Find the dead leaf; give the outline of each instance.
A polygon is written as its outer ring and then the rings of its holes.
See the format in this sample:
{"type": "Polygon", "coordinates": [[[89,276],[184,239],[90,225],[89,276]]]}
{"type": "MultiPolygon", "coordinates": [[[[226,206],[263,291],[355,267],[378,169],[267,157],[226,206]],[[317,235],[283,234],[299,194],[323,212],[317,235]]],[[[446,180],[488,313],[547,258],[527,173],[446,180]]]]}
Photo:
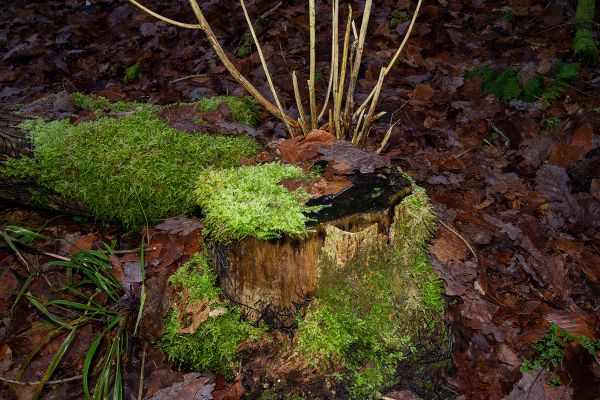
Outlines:
{"type": "Polygon", "coordinates": [[[208,376],[200,376],[196,373],[190,373],[185,375],[182,382],[175,383],[168,387],[156,391],[151,397],[147,397],[147,400],[170,400],[174,399],[205,400],[213,400],[212,392],[215,386],[208,376]]]}
{"type": "Polygon", "coordinates": [[[456,235],[450,232],[446,229],[442,229],[440,234],[433,242],[431,246],[431,251],[441,262],[445,264],[452,260],[465,260],[467,253],[467,248],[463,241],[459,239],[456,235]]]}
{"type": "Polygon", "coordinates": [[[84,250],[90,250],[93,244],[98,240],[98,236],[93,233],[88,233],[88,234],[80,238],[74,243],[69,247],[68,252],[72,254],[84,250]]]}

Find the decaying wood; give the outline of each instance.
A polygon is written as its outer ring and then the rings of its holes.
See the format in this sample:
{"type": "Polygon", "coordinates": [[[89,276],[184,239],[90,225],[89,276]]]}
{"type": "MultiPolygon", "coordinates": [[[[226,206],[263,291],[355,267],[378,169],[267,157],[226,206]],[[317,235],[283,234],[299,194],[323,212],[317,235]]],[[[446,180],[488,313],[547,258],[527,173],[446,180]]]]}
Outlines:
{"type": "Polygon", "coordinates": [[[388,243],[394,208],[409,191],[408,181],[392,193],[387,194],[385,205],[369,210],[351,209],[342,204],[344,199],[330,199],[331,208],[324,210],[326,216],[312,228],[312,232],[303,238],[292,238],[287,236],[269,241],[248,238],[226,245],[213,244],[211,250],[211,258],[216,271],[220,278],[220,285],[226,295],[234,302],[241,305],[244,315],[254,319],[262,319],[271,325],[277,327],[292,327],[296,322],[296,317],[309,302],[316,290],[319,278],[319,260],[324,255],[338,263],[343,263],[357,253],[375,246],[383,251],[388,243]],[[344,208],[346,215],[339,216],[334,207],[344,208]]]}
{"type": "MultiPolygon", "coordinates": [[[[66,200],[55,193],[37,186],[33,181],[29,182],[14,182],[4,176],[0,176],[0,205],[15,205],[47,209],[64,213],[85,216],[92,216],[87,208],[76,202],[66,200]],[[42,206],[35,198],[44,198],[44,203],[42,206]]],[[[0,164],[8,158],[16,158],[31,155],[31,143],[26,132],[17,126],[29,117],[6,111],[0,111],[0,164]]]]}

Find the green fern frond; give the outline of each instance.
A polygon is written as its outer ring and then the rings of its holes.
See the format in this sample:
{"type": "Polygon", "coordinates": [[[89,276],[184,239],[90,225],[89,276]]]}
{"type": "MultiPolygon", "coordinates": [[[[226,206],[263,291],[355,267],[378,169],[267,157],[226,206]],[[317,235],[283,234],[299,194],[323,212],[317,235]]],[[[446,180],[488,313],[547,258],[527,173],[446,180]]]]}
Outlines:
{"type": "Polygon", "coordinates": [[[538,75],[530,79],[524,84],[522,92],[520,99],[527,102],[532,102],[536,100],[542,93],[544,80],[542,76],[538,75]]]}
{"type": "Polygon", "coordinates": [[[567,82],[562,80],[555,80],[544,92],[541,97],[542,104],[542,108],[547,108],[551,102],[559,98],[568,86],[567,82]]]}
{"type": "Polygon", "coordinates": [[[491,93],[500,98],[503,102],[507,102],[520,96],[522,89],[519,82],[519,77],[517,72],[511,69],[505,69],[494,79],[483,83],[483,91],[486,93],[491,93]]]}
{"type": "Polygon", "coordinates": [[[581,67],[581,64],[577,62],[570,63],[563,62],[558,64],[554,77],[555,80],[571,80],[575,78],[578,74],[581,67]]]}

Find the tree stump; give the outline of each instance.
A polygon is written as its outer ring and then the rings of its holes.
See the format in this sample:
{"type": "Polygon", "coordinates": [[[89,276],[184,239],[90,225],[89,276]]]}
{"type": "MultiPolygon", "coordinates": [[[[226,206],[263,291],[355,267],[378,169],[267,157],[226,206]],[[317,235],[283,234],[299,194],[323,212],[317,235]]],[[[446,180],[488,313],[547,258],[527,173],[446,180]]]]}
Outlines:
{"type": "Polygon", "coordinates": [[[374,245],[379,246],[387,245],[395,207],[411,190],[410,183],[399,171],[387,168],[371,173],[351,175],[352,186],[335,196],[324,196],[309,200],[308,205],[326,205],[323,209],[314,215],[310,233],[304,238],[283,237],[271,240],[259,240],[255,238],[248,238],[225,245],[212,243],[211,248],[211,258],[220,280],[220,286],[229,299],[241,306],[244,314],[249,318],[260,319],[277,328],[289,328],[295,325],[297,315],[309,302],[317,287],[319,276],[319,259],[325,253],[342,263],[355,253],[374,245]]]}

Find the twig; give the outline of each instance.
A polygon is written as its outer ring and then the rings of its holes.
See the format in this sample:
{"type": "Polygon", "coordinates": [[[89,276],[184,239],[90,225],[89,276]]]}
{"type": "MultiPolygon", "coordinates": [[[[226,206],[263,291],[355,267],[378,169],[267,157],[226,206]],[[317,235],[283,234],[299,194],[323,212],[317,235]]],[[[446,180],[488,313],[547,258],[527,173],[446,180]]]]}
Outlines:
{"type": "Polygon", "coordinates": [[[440,224],[442,225],[452,233],[456,235],[457,237],[463,241],[470,251],[474,257],[477,262],[478,258],[476,252],[466,239],[454,229],[441,220],[440,219],[440,224]]]}
{"type": "Polygon", "coordinates": [[[128,0],[133,4],[145,12],[158,19],[173,25],[184,28],[191,29],[202,29],[202,26],[199,24],[191,24],[179,22],[168,18],[161,15],[151,10],[139,3],[135,0],[128,0]]]}
{"type": "Polygon", "coordinates": [[[257,49],[258,54],[268,83],[272,93],[274,99],[280,113],[283,121],[287,128],[289,133],[293,136],[293,131],[287,120],[284,118],[285,114],[274,86],[269,72],[268,67],[264,58],[261,47],[252,24],[245,5],[244,0],[240,0],[241,5],[248,25],[257,49]]]}
{"type": "MultiPolygon", "coordinates": [[[[6,382],[7,383],[25,386],[36,386],[40,384],[40,381],[26,382],[10,379],[8,378],[0,377],[0,381],[6,382]]],[[[60,384],[78,380],[82,379],[83,375],[78,375],[72,377],[61,379],[49,381],[44,382],[47,385],[60,384]]]]}
{"type": "Polygon", "coordinates": [[[197,0],[188,0],[199,22],[201,28],[207,37],[213,49],[226,68],[236,81],[246,89],[265,109],[278,118],[285,120],[294,130],[299,127],[298,122],[286,115],[281,113],[278,108],[263,96],[237,69],[230,60],[218,41],[210,26],[206,20],[202,11],[198,4],[197,0]]]}
{"type": "Polygon", "coordinates": [[[175,79],[169,82],[171,83],[171,84],[179,82],[184,80],[191,79],[199,77],[205,77],[209,75],[207,74],[196,74],[194,75],[190,75],[175,79]]]}
{"type": "Polygon", "coordinates": [[[142,360],[141,364],[140,377],[138,395],[137,399],[140,400],[143,398],[144,378],[144,373],[146,356],[146,352],[147,342],[144,342],[142,354],[142,360]]]}

